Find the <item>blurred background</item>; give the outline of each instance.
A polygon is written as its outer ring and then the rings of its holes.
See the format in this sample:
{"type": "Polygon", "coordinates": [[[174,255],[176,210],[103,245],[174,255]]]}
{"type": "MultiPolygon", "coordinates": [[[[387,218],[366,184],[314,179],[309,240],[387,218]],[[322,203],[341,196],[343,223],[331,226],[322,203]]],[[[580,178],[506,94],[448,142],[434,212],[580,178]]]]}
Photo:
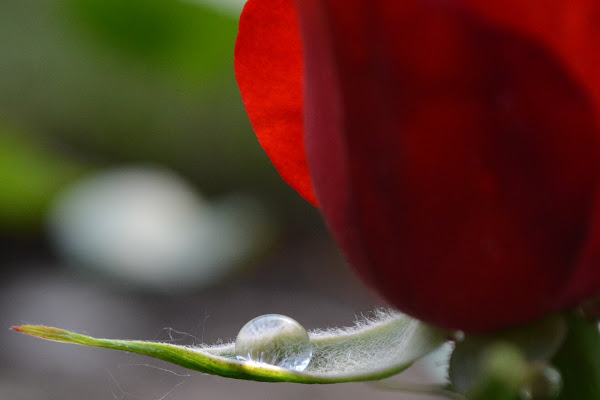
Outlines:
{"type": "MultiPolygon", "coordinates": [[[[0,0],[0,254],[3,270],[0,289],[0,399],[232,399],[410,398],[362,384],[337,385],[328,387],[240,382],[204,375],[139,356],[46,342],[9,332],[10,326],[28,323],[56,326],[101,337],[159,340],[188,344],[233,340],[246,321],[261,314],[280,313],[293,317],[309,329],[352,324],[356,317],[382,304],[355,279],[329,237],[318,213],[281,180],[254,137],[237,90],[233,68],[233,52],[242,0],[0,0]]],[[[409,376],[429,378],[426,366],[417,367],[409,376]]]]}

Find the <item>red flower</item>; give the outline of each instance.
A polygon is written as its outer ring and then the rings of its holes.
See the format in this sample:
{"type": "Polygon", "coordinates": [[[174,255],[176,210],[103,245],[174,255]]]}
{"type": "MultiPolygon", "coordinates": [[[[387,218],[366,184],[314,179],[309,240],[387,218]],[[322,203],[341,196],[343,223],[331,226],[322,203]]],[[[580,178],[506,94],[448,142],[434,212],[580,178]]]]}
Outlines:
{"type": "Polygon", "coordinates": [[[404,312],[441,327],[471,331],[488,331],[528,321],[570,307],[600,293],[600,236],[597,193],[599,151],[600,79],[600,1],[589,0],[250,0],[243,11],[236,51],[236,71],[240,89],[257,136],[284,179],[321,210],[340,247],[361,277],[390,303],[404,312]]]}

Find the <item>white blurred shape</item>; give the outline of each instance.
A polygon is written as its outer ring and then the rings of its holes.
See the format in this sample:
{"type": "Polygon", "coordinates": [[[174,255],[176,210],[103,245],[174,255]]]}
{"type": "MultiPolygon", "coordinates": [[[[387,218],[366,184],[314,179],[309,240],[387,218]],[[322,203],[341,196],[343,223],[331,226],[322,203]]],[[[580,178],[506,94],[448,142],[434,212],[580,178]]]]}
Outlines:
{"type": "Polygon", "coordinates": [[[415,364],[422,372],[423,376],[426,376],[428,382],[433,384],[444,385],[449,382],[448,373],[448,364],[455,345],[451,342],[446,342],[443,346],[419,360],[415,364]]]}
{"type": "Polygon", "coordinates": [[[192,3],[211,6],[213,8],[226,13],[234,16],[239,17],[244,6],[247,0],[182,0],[187,2],[192,3]]]}
{"type": "Polygon", "coordinates": [[[79,182],[64,192],[56,202],[50,214],[50,231],[59,252],[72,264],[89,267],[125,282],[158,289],[197,287],[208,285],[228,275],[269,241],[270,225],[263,209],[250,199],[233,197],[216,205],[204,201],[180,177],[169,171],[155,168],[140,167],[108,171],[79,182]]]}

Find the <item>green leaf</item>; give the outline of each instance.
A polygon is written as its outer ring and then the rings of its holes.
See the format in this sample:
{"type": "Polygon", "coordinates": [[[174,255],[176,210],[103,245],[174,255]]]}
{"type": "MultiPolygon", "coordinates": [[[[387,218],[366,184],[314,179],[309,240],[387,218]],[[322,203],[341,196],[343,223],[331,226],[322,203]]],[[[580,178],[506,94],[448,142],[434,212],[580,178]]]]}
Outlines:
{"type": "Polygon", "coordinates": [[[441,346],[446,340],[445,333],[421,323],[407,316],[390,311],[377,311],[374,317],[357,322],[355,326],[348,328],[313,332],[309,333],[313,347],[313,357],[307,369],[302,372],[298,372],[264,364],[249,364],[238,361],[235,356],[235,345],[231,343],[223,345],[205,346],[182,346],[165,343],[131,340],[99,339],[56,328],[28,325],[13,327],[15,331],[50,340],[81,345],[106,348],[136,353],[157,358],[205,373],[240,379],[273,382],[291,382],[313,384],[324,384],[382,379],[396,374],[408,368],[413,362],[441,346]]]}
{"type": "Polygon", "coordinates": [[[584,400],[600,398],[600,335],[597,322],[584,320],[574,315],[567,315],[568,332],[567,337],[563,345],[552,361],[561,373],[564,385],[560,396],[560,400],[584,400]]]}

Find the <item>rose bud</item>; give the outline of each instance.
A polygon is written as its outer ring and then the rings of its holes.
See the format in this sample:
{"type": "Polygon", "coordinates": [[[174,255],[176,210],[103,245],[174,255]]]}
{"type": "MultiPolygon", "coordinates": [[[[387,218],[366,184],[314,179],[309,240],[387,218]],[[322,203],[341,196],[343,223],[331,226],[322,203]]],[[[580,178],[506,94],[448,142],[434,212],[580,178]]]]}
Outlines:
{"type": "Polygon", "coordinates": [[[361,278],[395,308],[441,328],[478,332],[489,331],[532,321],[550,313],[571,308],[600,293],[600,240],[597,201],[600,89],[600,2],[589,0],[249,0],[243,12],[236,49],[236,75],[251,122],[259,140],[283,178],[311,203],[318,205],[336,241],[361,278]]]}

